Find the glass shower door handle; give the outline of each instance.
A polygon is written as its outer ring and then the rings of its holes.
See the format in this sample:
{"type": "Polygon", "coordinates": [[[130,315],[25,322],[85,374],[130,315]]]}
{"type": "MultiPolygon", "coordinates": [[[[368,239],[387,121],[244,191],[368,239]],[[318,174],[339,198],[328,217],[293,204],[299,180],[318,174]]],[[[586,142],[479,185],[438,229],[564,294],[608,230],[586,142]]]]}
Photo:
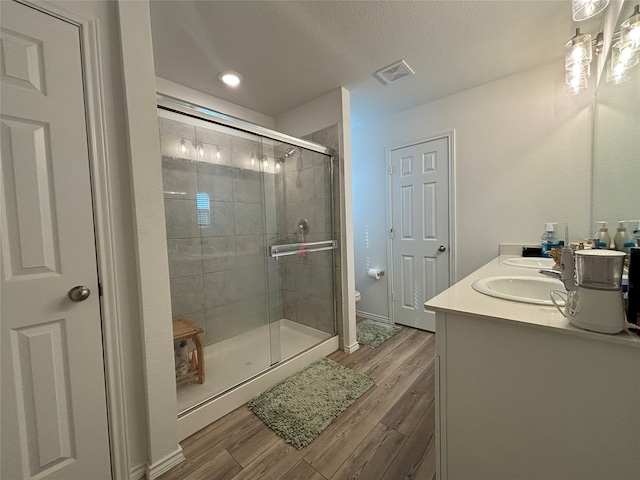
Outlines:
{"type": "Polygon", "coordinates": [[[315,252],[319,251],[332,250],[337,248],[337,240],[327,240],[323,241],[302,243],[284,244],[273,245],[269,247],[269,255],[274,258],[290,255],[295,255],[302,252],[307,253],[315,252]]]}

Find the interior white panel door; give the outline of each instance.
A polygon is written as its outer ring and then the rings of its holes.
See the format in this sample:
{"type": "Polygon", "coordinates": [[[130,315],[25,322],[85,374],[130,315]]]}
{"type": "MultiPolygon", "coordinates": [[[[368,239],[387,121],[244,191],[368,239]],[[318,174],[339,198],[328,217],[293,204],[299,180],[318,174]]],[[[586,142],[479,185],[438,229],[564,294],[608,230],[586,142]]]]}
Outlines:
{"type": "Polygon", "coordinates": [[[397,323],[435,332],[435,313],[424,308],[424,303],[449,286],[449,147],[447,138],[440,138],[422,143],[391,150],[392,232],[392,319],[397,323]]]}
{"type": "Polygon", "coordinates": [[[98,282],[79,37],[77,26],[13,1],[1,1],[1,84],[0,123],[1,135],[0,229],[1,429],[1,479],[111,479],[98,282]],[[73,302],[68,293],[74,286],[85,286],[90,290],[87,298],[81,293],[73,302]]]}

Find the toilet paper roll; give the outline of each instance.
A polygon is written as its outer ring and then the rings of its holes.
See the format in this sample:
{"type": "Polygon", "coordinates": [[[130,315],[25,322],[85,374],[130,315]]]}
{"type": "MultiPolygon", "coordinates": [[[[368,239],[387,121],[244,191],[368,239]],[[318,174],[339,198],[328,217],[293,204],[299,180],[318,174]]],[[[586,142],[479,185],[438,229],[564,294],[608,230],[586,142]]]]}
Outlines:
{"type": "Polygon", "coordinates": [[[370,268],[368,271],[368,276],[378,281],[383,273],[380,269],[370,268]]]}

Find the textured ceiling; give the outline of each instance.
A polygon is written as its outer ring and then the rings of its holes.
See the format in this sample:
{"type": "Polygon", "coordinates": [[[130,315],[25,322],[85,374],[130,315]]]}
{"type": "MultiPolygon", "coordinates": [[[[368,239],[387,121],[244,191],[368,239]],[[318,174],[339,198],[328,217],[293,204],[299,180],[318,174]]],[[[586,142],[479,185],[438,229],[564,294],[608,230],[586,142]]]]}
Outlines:
{"type": "MultiPolygon", "coordinates": [[[[554,61],[563,69],[563,45],[575,32],[569,0],[368,1],[183,1],[151,0],[151,15],[156,71],[159,76],[273,117],[341,86],[351,91],[352,116],[355,121],[399,112],[529,68],[554,61]],[[401,59],[405,59],[417,74],[385,87],[372,76],[374,72],[401,59]],[[230,89],[219,82],[217,76],[222,70],[235,70],[244,77],[239,89],[230,89]]],[[[591,20],[580,25],[584,32],[596,33],[600,20],[591,20]]]]}

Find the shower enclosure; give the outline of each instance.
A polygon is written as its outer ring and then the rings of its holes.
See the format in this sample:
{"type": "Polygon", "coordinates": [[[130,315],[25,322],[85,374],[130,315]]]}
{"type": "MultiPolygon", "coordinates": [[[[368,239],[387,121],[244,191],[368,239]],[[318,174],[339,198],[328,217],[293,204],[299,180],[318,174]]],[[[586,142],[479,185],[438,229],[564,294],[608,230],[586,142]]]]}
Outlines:
{"type": "Polygon", "coordinates": [[[160,131],[167,243],[168,247],[172,318],[189,320],[203,330],[199,335],[204,347],[205,382],[199,385],[197,378],[181,375],[198,362],[192,342],[175,343],[179,415],[188,412],[250,379],[336,335],[336,310],[334,280],[334,255],[336,243],[333,231],[332,159],[329,150],[319,145],[280,134],[217,114],[202,112],[186,115],[160,105],[158,110],[160,131]]]}

